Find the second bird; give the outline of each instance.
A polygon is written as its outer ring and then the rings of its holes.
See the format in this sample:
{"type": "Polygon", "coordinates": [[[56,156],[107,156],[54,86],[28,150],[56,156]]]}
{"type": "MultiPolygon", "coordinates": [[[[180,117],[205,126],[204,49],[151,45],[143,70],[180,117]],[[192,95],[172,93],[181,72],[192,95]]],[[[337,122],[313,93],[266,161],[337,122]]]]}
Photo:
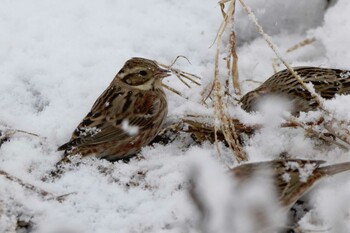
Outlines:
{"type": "MultiPolygon", "coordinates": [[[[316,110],[318,104],[308,91],[304,89],[294,76],[287,70],[283,70],[278,72],[265,81],[261,86],[243,96],[240,101],[243,109],[249,112],[252,111],[256,111],[259,103],[263,97],[267,96],[276,95],[284,97],[291,101],[293,106],[292,113],[296,114],[302,111],[306,112],[312,110],[316,110]]],[[[316,92],[324,98],[329,99],[333,98],[336,94],[350,94],[350,71],[346,70],[335,69],[314,67],[296,67],[295,70],[305,83],[312,83],[316,92]]]]}
{"type": "Polygon", "coordinates": [[[64,150],[65,154],[61,162],[69,161],[68,155],[80,154],[82,157],[92,155],[112,161],[132,156],[140,151],[142,147],[150,143],[158,133],[167,115],[167,103],[165,94],[162,87],[162,79],[170,75],[168,70],[162,69],[153,61],[142,58],[132,58],[125,63],[123,67],[117,74],[109,86],[96,101],[91,110],[73,132],[70,141],[59,147],[58,150],[64,150]]]}

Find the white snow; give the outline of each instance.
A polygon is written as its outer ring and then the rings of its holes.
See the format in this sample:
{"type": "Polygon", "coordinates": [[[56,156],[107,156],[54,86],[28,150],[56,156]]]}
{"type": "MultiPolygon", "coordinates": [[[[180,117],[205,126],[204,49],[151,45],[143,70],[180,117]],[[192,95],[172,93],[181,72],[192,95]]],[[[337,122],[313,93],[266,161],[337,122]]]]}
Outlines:
{"type": "Polygon", "coordinates": [[[92,137],[101,132],[101,129],[100,129],[96,127],[79,127],[79,136],[90,136],[92,137]]]}
{"type": "Polygon", "coordinates": [[[299,178],[301,182],[307,182],[307,181],[314,171],[316,167],[316,164],[307,164],[303,167],[302,167],[296,162],[288,162],[286,165],[286,167],[293,170],[297,170],[299,174],[299,178]]]}
{"type": "MultiPolygon", "coordinates": [[[[271,221],[275,223],[284,220],[277,210],[276,201],[263,184],[259,180],[240,192],[232,178],[226,174],[227,168],[223,160],[232,153],[220,143],[222,155],[218,155],[216,147],[208,142],[200,146],[189,146],[191,138],[183,135],[167,146],[156,144],[144,148],[138,156],[125,163],[121,161],[112,163],[94,158],[81,159],[79,166],[69,166],[61,178],[45,181],[40,180],[51,171],[62,156],[62,152],[56,152],[57,147],[68,141],[74,129],[88,112],[96,99],[108,85],[127,59],[138,56],[156,60],[169,65],[179,55],[185,55],[192,63],[180,58],[174,67],[199,75],[204,86],[213,79],[215,46],[211,47],[222,19],[217,1],[112,0],[88,1],[3,0],[0,9],[0,129],[19,129],[40,135],[40,137],[18,132],[0,146],[0,169],[56,196],[68,194],[63,202],[45,198],[0,175],[0,232],[16,232],[15,226],[18,219],[32,222],[33,228],[28,232],[43,233],[66,232],[104,233],[115,232],[201,232],[200,214],[188,193],[190,173],[195,166],[199,171],[200,189],[215,214],[207,226],[215,232],[247,232],[251,231],[248,210],[255,204],[272,212],[271,221]]],[[[246,2],[253,10],[272,39],[279,47],[283,57],[293,66],[316,66],[349,69],[350,51],[348,47],[350,39],[349,0],[339,0],[326,10],[324,0],[301,1],[285,0],[281,3],[255,0],[246,2]],[[314,36],[318,41],[290,53],[282,52],[303,40],[314,36]]],[[[323,145],[316,137],[309,137],[301,128],[283,128],[275,127],[284,121],[276,114],[285,112],[285,108],[272,108],[265,103],[265,113],[248,114],[238,107],[229,108],[230,114],[249,124],[264,124],[263,128],[245,142],[244,148],[251,162],[275,159],[284,151],[297,158],[326,160],[330,164],[350,160],[350,153],[334,145],[323,145]]],[[[311,226],[329,232],[350,232],[349,213],[350,174],[345,173],[320,183],[312,194],[313,214],[309,213],[302,219],[300,227],[311,226]]],[[[246,93],[260,85],[254,81],[262,82],[273,74],[272,63],[275,56],[264,40],[256,34],[244,11],[238,7],[235,24],[239,40],[238,63],[242,91],[246,93]]],[[[169,119],[180,117],[186,114],[203,114],[212,116],[213,111],[200,105],[202,87],[193,86],[190,90],[173,76],[166,79],[165,83],[183,93],[187,100],[168,91],[169,119]]],[[[338,96],[334,99],[325,101],[325,107],[337,118],[346,122],[350,121],[349,96],[338,96]]],[[[307,113],[300,116],[301,121],[318,119],[318,113],[307,113]]],[[[126,123],[125,130],[131,133],[137,131],[126,123]]],[[[304,171],[304,178],[310,174],[311,168],[304,171]]]]}
{"type": "Polygon", "coordinates": [[[139,131],[139,127],[137,126],[130,125],[128,120],[123,120],[122,124],[122,128],[126,133],[127,131],[128,135],[132,136],[137,135],[139,131]]]}

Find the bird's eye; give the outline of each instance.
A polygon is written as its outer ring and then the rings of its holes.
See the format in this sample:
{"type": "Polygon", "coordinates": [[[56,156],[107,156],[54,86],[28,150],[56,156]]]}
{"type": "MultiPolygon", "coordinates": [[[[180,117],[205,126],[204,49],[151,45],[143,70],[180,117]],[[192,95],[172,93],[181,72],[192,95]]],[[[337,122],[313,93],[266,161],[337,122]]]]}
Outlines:
{"type": "Polygon", "coordinates": [[[147,72],[143,70],[138,73],[142,76],[146,76],[147,74],[147,72]]]}

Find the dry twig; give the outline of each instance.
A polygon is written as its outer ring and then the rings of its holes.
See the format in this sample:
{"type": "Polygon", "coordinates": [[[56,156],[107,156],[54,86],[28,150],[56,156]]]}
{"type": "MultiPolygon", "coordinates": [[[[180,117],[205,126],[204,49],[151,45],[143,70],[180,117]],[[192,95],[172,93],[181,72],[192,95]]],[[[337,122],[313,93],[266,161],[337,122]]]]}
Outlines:
{"type": "MultiPolygon", "coordinates": [[[[159,62],[155,61],[158,65],[167,69],[173,73],[183,84],[189,88],[191,88],[191,85],[187,83],[184,79],[186,79],[191,82],[199,86],[201,85],[198,80],[202,79],[198,76],[178,69],[172,68],[172,67],[176,62],[179,58],[184,58],[191,64],[187,57],[183,56],[177,56],[175,60],[173,61],[171,65],[165,65],[159,62]]],[[[176,94],[186,99],[180,92],[169,86],[163,83],[163,87],[176,94]]]]}
{"type": "MultiPolygon", "coordinates": [[[[236,51],[236,37],[235,32],[233,29],[230,34],[229,49],[228,53],[226,58],[227,60],[228,78],[232,75],[233,87],[236,95],[240,96],[241,95],[241,91],[240,87],[238,69],[238,57],[236,51]]],[[[237,0],[232,0],[234,1],[231,19],[231,23],[233,26],[234,22],[234,17],[233,17],[235,10],[235,1],[237,0]]]]}
{"type": "MultiPolygon", "coordinates": [[[[239,139],[234,122],[228,116],[226,111],[227,107],[223,100],[223,96],[222,90],[221,83],[219,79],[219,55],[221,47],[222,36],[227,26],[231,22],[235,9],[235,0],[231,0],[227,13],[223,13],[225,19],[221,24],[215,39],[217,48],[216,48],[214,77],[213,86],[212,90],[214,91],[214,109],[215,121],[214,128],[215,142],[219,156],[221,153],[218,144],[218,136],[217,134],[220,129],[230,149],[234,152],[235,158],[238,162],[246,161],[247,157],[239,141],[239,139]]],[[[224,0],[219,3],[223,12],[224,12],[223,8],[224,0]]],[[[227,65],[230,65],[231,61],[228,61],[227,65]]],[[[234,35],[230,38],[234,39],[234,35]]],[[[205,102],[205,98],[203,102],[205,102]]]]}
{"type": "Polygon", "coordinates": [[[60,197],[62,197],[62,196],[58,197],[53,195],[53,194],[46,191],[33,185],[29,184],[18,178],[14,176],[13,176],[6,172],[2,170],[0,170],[0,175],[13,182],[17,183],[26,189],[30,190],[38,194],[39,196],[51,199],[54,199],[59,200],[60,197]]]}
{"type": "MultiPolygon", "coordinates": [[[[317,40],[314,38],[307,38],[303,40],[287,49],[285,52],[285,53],[289,53],[301,48],[307,45],[311,44],[317,40]]],[[[277,74],[277,68],[280,64],[278,58],[273,58],[272,65],[275,74],[276,72],[277,74]]]]}
{"type": "Polygon", "coordinates": [[[313,37],[314,38],[307,38],[295,45],[286,50],[286,53],[289,53],[305,46],[311,44],[317,40],[313,37]]]}

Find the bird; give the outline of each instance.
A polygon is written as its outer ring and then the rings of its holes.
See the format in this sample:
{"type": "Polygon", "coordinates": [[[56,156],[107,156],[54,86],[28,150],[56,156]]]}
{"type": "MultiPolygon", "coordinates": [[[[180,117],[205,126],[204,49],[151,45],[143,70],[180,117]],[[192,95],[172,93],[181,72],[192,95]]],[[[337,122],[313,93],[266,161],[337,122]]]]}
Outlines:
{"type": "Polygon", "coordinates": [[[248,162],[226,170],[222,174],[224,177],[219,174],[215,175],[213,179],[209,179],[215,174],[202,167],[192,166],[188,176],[189,181],[188,194],[193,206],[196,207],[198,220],[198,227],[204,232],[290,232],[297,226],[294,218],[291,214],[296,203],[302,203],[300,199],[309,191],[313,189],[318,182],[327,177],[350,170],[350,162],[346,162],[328,165],[324,165],[325,161],[321,160],[311,160],[292,158],[285,158],[266,161],[254,162],[248,162]]]}
{"type": "MultiPolygon", "coordinates": [[[[292,114],[297,115],[301,112],[305,112],[317,110],[319,104],[315,98],[302,86],[289,70],[285,69],[276,73],[268,79],[256,89],[247,93],[240,100],[241,106],[246,112],[258,111],[258,107],[259,103],[264,97],[278,95],[276,96],[286,97],[292,104],[292,114]]],[[[345,70],[328,68],[312,67],[296,67],[293,68],[305,83],[311,83],[318,94],[325,99],[332,99],[336,94],[341,95],[350,94],[350,70],[345,70]]]]}
{"type": "Polygon", "coordinates": [[[166,118],[168,110],[166,97],[162,85],[163,78],[171,75],[170,71],[162,68],[154,61],[147,59],[138,57],[134,57],[126,61],[124,65],[116,75],[106,90],[97,99],[90,110],[73,132],[70,140],[66,143],[58,147],[58,151],[64,151],[64,155],[58,164],[66,163],[70,162],[69,155],[79,155],[82,157],[91,156],[112,161],[128,158],[138,153],[142,147],[148,145],[155,137],[160,130],[166,118]]]}
{"type": "Polygon", "coordinates": [[[324,166],[320,166],[326,162],[322,160],[285,159],[276,159],[276,160],[242,164],[230,170],[230,172],[234,179],[240,184],[247,183],[250,179],[259,178],[268,182],[273,186],[276,192],[278,200],[280,206],[287,210],[288,210],[306,193],[311,190],[314,185],[323,178],[327,177],[350,170],[350,162],[346,162],[324,166]]]}

